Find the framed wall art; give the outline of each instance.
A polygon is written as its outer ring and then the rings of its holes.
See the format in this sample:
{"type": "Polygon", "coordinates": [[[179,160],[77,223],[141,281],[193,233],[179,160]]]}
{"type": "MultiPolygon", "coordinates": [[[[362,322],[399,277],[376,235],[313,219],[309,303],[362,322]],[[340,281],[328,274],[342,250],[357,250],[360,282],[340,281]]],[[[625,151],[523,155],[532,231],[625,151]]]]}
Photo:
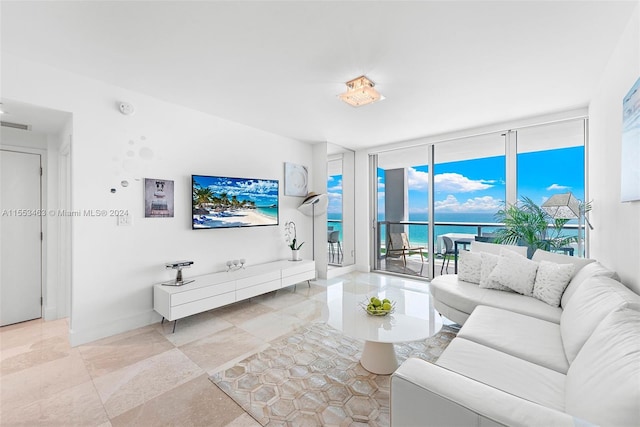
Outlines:
{"type": "Polygon", "coordinates": [[[285,162],[285,177],[284,194],[287,196],[298,196],[303,197],[307,195],[308,175],[307,167],[301,165],[285,162]]]}
{"type": "Polygon", "coordinates": [[[145,204],[145,218],[151,218],[174,217],[174,181],[170,180],[160,179],[144,178],[145,204]]]}
{"type": "Polygon", "coordinates": [[[640,200],[640,78],[638,78],[623,100],[623,112],[622,143],[621,152],[622,156],[621,167],[621,201],[624,202],[636,201],[640,200]]]}

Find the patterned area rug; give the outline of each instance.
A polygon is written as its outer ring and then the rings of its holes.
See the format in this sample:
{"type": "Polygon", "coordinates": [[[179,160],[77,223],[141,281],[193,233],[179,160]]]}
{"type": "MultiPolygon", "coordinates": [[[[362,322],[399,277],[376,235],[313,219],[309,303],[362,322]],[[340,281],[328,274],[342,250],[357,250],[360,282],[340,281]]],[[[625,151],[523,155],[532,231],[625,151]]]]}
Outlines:
{"type": "MultiPolygon", "coordinates": [[[[245,359],[229,369],[214,374],[210,379],[262,425],[277,426],[329,425],[346,426],[363,424],[373,426],[389,426],[389,394],[390,376],[371,374],[358,363],[364,342],[346,336],[324,323],[314,323],[272,343],[269,348],[245,359]]],[[[440,332],[425,341],[399,344],[394,346],[400,363],[411,356],[434,362],[455,336],[457,330],[444,326],[440,332]]]]}

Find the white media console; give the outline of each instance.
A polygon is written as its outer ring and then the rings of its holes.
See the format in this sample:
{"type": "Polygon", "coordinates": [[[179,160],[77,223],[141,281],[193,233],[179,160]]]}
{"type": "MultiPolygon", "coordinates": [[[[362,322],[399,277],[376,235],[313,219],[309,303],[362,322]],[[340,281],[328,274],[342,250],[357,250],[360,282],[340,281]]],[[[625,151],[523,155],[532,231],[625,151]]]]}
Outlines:
{"type": "Polygon", "coordinates": [[[169,286],[158,284],[153,288],[154,310],[167,320],[172,321],[246,299],[315,278],[315,261],[304,260],[298,262],[283,260],[248,267],[234,271],[214,273],[190,278],[193,282],[180,286],[169,286]]]}

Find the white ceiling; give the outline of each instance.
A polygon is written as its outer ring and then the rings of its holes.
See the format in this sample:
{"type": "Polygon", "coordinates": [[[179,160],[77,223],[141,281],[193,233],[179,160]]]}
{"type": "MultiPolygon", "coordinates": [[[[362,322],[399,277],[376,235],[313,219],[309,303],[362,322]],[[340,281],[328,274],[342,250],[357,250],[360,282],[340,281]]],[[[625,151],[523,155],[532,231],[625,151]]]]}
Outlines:
{"type": "Polygon", "coordinates": [[[584,106],[588,104],[606,64],[638,1],[308,1],[164,1],[59,2],[1,1],[2,50],[261,129],[308,142],[326,141],[356,149],[584,106]],[[386,100],[356,109],[341,102],[336,96],[346,88],[343,83],[363,73],[374,81],[386,100]]]}

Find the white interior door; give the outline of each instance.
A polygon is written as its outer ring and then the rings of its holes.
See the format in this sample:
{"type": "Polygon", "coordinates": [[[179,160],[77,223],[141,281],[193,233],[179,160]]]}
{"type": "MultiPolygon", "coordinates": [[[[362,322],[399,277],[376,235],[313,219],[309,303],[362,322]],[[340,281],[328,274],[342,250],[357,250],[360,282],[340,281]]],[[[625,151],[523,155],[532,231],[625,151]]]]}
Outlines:
{"type": "Polygon", "coordinates": [[[37,154],[0,150],[0,170],[1,174],[0,189],[0,238],[1,273],[0,296],[0,326],[42,317],[42,245],[41,234],[42,218],[39,214],[41,207],[41,156],[37,154]]]}

